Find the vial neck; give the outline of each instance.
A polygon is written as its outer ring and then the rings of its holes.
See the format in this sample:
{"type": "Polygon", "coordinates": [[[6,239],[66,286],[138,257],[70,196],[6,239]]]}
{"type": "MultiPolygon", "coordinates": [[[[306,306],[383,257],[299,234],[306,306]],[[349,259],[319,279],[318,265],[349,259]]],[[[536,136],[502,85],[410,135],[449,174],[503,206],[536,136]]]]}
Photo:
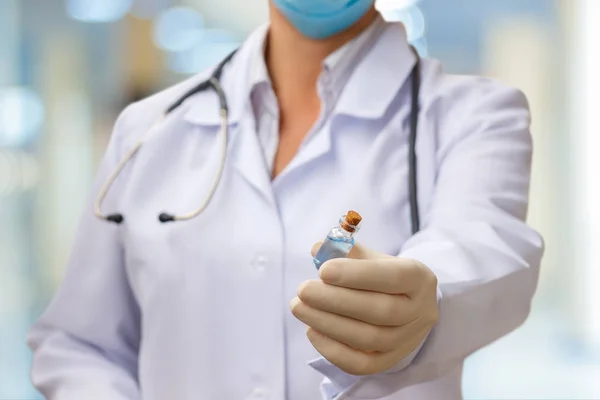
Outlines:
{"type": "Polygon", "coordinates": [[[339,236],[347,238],[353,238],[356,233],[356,230],[350,230],[345,227],[344,224],[340,224],[338,227],[334,228],[334,229],[339,236]]]}

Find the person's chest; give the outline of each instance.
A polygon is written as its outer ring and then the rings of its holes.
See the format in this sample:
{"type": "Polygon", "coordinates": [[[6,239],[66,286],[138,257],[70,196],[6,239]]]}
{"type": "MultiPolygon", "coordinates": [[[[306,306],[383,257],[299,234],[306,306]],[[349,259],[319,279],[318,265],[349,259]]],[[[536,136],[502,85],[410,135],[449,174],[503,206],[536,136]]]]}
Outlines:
{"type": "Polygon", "coordinates": [[[135,292],[142,307],[152,307],[157,298],[173,302],[193,300],[197,304],[219,304],[219,299],[240,306],[226,309],[237,310],[260,308],[270,301],[290,301],[301,281],[318,277],[310,255],[312,245],[323,238],[330,228],[337,224],[339,217],[350,209],[358,211],[365,219],[356,240],[388,254],[397,254],[410,234],[409,210],[407,198],[408,151],[405,110],[400,109],[391,117],[378,120],[361,120],[340,116],[328,121],[303,144],[286,168],[273,180],[264,160],[264,155],[250,117],[231,127],[229,145],[224,173],[215,195],[206,211],[190,221],[161,224],[157,219],[158,213],[167,212],[181,215],[192,211],[202,203],[214,178],[218,166],[220,140],[217,128],[173,124],[165,126],[140,152],[129,175],[123,203],[128,219],[123,229],[127,268],[135,292]]]}
{"type": "Polygon", "coordinates": [[[181,133],[168,131],[179,127],[167,127],[140,152],[130,175],[123,206],[131,209],[124,234],[130,269],[137,273],[147,270],[143,275],[163,276],[186,275],[200,281],[226,282],[232,279],[243,284],[244,280],[239,278],[251,272],[253,260],[266,252],[274,270],[284,268],[306,272],[303,277],[314,276],[309,251],[314,242],[321,240],[342,214],[353,208],[364,216],[363,227],[356,240],[388,253],[397,253],[410,234],[410,224],[407,192],[408,150],[406,118],[409,111],[401,107],[391,117],[374,120],[361,120],[342,115],[328,121],[303,144],[289,163],[274,180],[264,162],[264,153],[250,120],[246,119],[231,128],[225,171],[211,204],[205,212],[191,221],[162,224],[155,218],[162,211],[184,214],[201,205],[217,170],[220,139],[214,127],[193,127],[181,133]],[[173,257],[179,259],[181,265],[171,265],[173,257]],[[152,257],[156,252],[167,259],[152,257]]]}
{"type": "Polygon", "coordinates": [[[245,268],[259,252],[270,252],[276,269],[287,268],[282,262],[285,257],[293,264],[306,264],[304,269],[313,275],[309,251],[314,242],[321,240],[342,214],[351,209],[358,211],[365,219],[357,240],[377,249],[391,254],[399,252],[402,244],[411,235],[408,200],[408,110],[401,107],[379,120],[358,119],[343,114],[325,121],[320,128],[304,141],[286,167],[273,179],[264,159],[264,151],[250,115],[231,127],[224,173],[214,196],[205,212],[190,221],[161,224],[156,217],[161,211],[182,215],[194,210],[203,202],[215,177],[219,161],[220,138],[217,127],[173,123],[166,126],[148,142],[138,156],[129,174],[122,204],[130,216],[122,231],[130,268],[135,272],[147,268],[155,275],[187,275],[198,279],[218,274],[212,278],[225,282],[233,275],[243,276],[245,268]],[[168,261],[151,256],[158,251],[169,259],[176,256],[184,265],[163,265],[168,261]]]}

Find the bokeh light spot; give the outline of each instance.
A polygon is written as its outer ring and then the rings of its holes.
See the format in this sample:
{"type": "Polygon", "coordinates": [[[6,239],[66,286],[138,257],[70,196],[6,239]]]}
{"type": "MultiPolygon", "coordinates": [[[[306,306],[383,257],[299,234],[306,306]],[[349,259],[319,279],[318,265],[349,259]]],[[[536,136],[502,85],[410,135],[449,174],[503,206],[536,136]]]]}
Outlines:
{"type": "Polygon", "coordinates": [[[67,0],[67,11],[70,16],[75,19],[84,22],[96,23],[103,22],[113,22],[122,19],[132,7],[133,0],[67,0]]]}
{"type": "Polygon", "coordinates": [[[154,41],[157,46],[165,51],[176,52],[186,51],[191,49],[199,43],[204,33],[204,20],[202,15],[194,9],[187,7],[172,7],[163,12],[157,17],[154,27],[154,41]]]}
{"type": "Polygon", "coordinates": [[[20,146],[27,143],[41,126],[43,122],[45,113],[43,104],[38,94],[29,88],[19,87],[11,87],[7,88],[0,88],[0,146],[20,146]]]}

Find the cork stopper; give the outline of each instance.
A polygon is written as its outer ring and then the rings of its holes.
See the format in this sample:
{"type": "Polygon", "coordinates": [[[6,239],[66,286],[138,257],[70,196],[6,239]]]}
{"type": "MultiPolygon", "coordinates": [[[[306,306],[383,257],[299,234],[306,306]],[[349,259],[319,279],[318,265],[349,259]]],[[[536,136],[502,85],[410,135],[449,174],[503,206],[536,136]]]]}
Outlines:
{"type": "Polygon", "coordinates": [[[350,210],[341,222],[341,227],[345,230],[349,232],[355,232],[359,224],[361,223],[362,219],[361,215],[358,212],[350,210]]]}

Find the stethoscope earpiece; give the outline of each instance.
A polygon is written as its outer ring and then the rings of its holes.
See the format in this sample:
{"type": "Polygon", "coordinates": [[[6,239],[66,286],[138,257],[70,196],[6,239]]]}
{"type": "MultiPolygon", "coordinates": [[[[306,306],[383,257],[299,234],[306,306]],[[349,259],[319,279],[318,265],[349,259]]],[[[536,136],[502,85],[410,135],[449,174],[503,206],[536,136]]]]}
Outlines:
{"type": "Polygon", "coordinates": [[[175,216],[165,213],[161,213],[158,218],[161,223],[175,222],[175,216]]]}
{"type": "Polygon", "coordinates": [[[116,224],[120,224],[123,223],[124,219],[123,215],[121,214],[110,214],[112,215],[108,215],[106,218],[107,221],[112,222],[116,224]]]}

